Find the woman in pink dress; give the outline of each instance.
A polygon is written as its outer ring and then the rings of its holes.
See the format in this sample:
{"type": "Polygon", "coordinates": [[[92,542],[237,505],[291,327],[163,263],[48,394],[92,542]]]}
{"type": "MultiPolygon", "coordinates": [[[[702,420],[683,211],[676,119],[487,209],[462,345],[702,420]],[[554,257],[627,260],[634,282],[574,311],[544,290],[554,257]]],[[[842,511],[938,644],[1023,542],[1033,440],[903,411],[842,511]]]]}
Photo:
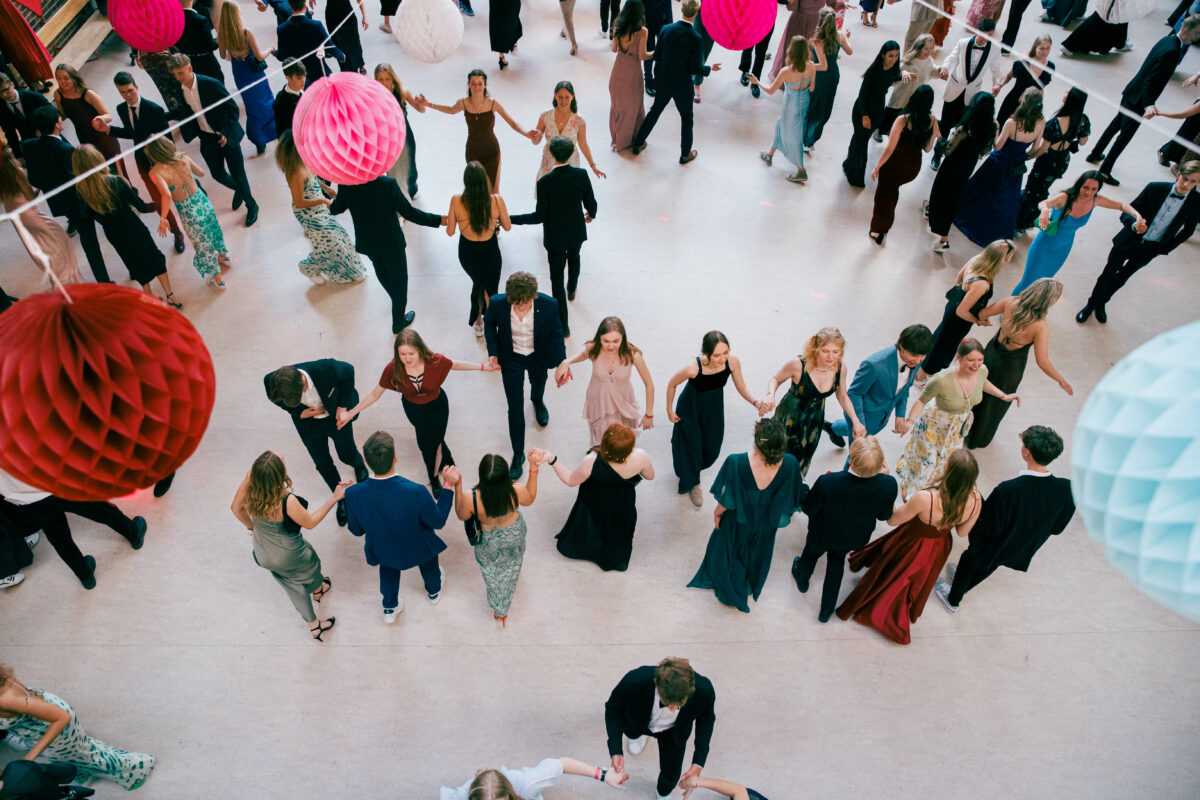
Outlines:
{"type": "Polygon", "coordinates": [[[654,52],[646,50],[648,33],[645,27],[645,14],[643,3],[630,0],[622,9],[614,25],[611,49],[616,55],[609,81],[610,103],[610,117],[609,121],[612,151],[617,152],[630,146],[645,117],[644,100],[645,83],[641,62],[652,58],[654,52]]]}
{"type": "Polygon", "coordinates": [[[1005,0],[973,0],[972,4],[968,11],[966,22],[969,26],[977,28],[982,19],[991,19],[998,22],[1004,8],[1005,0]]]}
{"type": "Polygon", "coordinates": [[[594,336],[568,364],[578,363],[588,360],[592,362],[592,375],[588,386],[583,413],[589,424],[591,447],[598,447],[606,429],[613,423],[619,423],[631,429],[649,429],[653,427],[654,384],[641,352],[629,342],[622,322],[618,317],[612,316],[602,320],[594,336]],[[647,412],[643,414],[636,403],[631,377],[635,367],[645,386],[647,412]]]}

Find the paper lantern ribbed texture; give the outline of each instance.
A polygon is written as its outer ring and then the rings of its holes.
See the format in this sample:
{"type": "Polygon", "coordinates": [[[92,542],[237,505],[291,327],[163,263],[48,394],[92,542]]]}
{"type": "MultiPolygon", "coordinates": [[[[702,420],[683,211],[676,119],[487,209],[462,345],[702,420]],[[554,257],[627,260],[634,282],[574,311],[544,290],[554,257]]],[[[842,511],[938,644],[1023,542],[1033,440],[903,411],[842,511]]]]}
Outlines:
{"type": "Polygon", "coordinates": [[[1200,621],[1200,359],[1200,321],[1153,338],[1120,361],[1104,376],[1084,405],[1073,436],[1072,490],[1090,536],[1104,545],[1107,558],[1144,593],[1194,620],[1200,621]]]}
{"type": "Polygon", "coordinates": [[[147,487],[175,471],[194,452],[208,423],[216,396],[213,362],[198,332],[184,316],[140,290],[106,284],[81,284],[68,287],[73,304],[55,291],[23,298],[0,317],[0,469],[38,488],[72,500],[105,500],[147,487]]]}
{"type": "MultiPolygon", "coordinates": [[[[776,21],[778,6],[776,0],[705,0],[701,13],[704,28],[712,39],[726,49],[738,51],[753,47],[770,32],[776,21]]],[[[785,48],[787,43],[779,45],[785,48]]]]}
{"type": "Polygon", "coordinates": [[[154,52],[164,50],[175,45],[181,37],[184,26],[184,16],[183,9],[178,0],[108,0],[108,19],[114,30],[123,41],[139,51],[154,52]]]}
{"type": "Polygon", "coordinates": [[[442,62],[451,56],[457,49],[462,41],[464,30],[463,16],[454,0],[406,0],[399,8],[394,25],[395,36],[406,53],[416,59],[429,64],[442,62]]]}
{"type": "Polygon", "coordinates": [[[405,141],[405,121],[399,105],[389,91],[372,78],[353,72],[341,72],[320,79],[305,91],[296,108],[293,124],[295,144],[305,164],[320,177],[338,184],[355,185],[366,183],[386,173],[398,159],[405,141]]]}

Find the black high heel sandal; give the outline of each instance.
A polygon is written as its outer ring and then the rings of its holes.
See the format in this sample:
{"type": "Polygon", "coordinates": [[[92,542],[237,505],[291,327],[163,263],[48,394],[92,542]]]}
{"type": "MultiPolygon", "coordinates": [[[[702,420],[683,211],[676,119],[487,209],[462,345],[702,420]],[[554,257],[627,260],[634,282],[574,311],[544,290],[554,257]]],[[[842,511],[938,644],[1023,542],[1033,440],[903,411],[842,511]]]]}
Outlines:
{"type": "Polygon", "coordinates": [[[173,292],[165,294],[165,302],[174,308],[178,309],[182,309],[182,304],[177,301],[174,296],[173,292]]]}
{"type": "Polygon", "coordinates": [[[331,616],[331,617],[327,619],[328,625],[322,625],[319,623],[317,628],[310,628],[310,634],[316,634],[311,636],[316,641],[324,643],[323,634],[333,628],[335,623],[336,618],[331,616]]]}
{"type": "Polygon", "coordinates": [[[319,590],[313,592],[312,595],[313,600],[319,604],[327,593],[331,588],[331,580],[327,577],[323,577],[322,586],[319,590]]]}
{"type": "Polygon", "coordinates": [[[502,70],[506,69],[509,65],[507,61],[501,56],[498,60],[499,65],[499,69],[502,70]]]}

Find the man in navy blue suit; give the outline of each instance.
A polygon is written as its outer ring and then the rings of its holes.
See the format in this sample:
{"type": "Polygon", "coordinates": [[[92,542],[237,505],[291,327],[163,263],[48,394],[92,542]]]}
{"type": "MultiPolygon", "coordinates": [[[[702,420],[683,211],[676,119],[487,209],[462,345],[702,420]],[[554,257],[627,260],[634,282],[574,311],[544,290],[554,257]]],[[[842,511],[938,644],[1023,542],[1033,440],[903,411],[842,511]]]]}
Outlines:
{"type": "MultiPolygon", "coordinates": [[[[902,331],[896,344],[875,353],[862,361],[857,370],[847,393],[866,434],[875,435],[885,427],[894,410],[898,419],[903,419],[907,412],[908,394],[913,382],[915,367],[920,364],[932,345],[932,334],[926,326],[918,324],[907,327],[902,331]]],[[[845,440],[851,433],[849,419],[843,418],[832,423],[824,422],[824,428],[833,444],[838,447],[845,447],[845,440]]]]}
{"type": "Polygon", "coordinates": [[[13,153],[18,158],[22,157],[21,140],[35,138],[36,132],[31,120],[31,113],[39,108],[48,107],[52,104],[40,94],[30,91],[17,89],[11,77],[0,71],[0,126],[13,153]]]}
{"type": "Polygon", "coordinates": [[[403,609],[403,601],[398,594],[401,570],[417,567],[422,577],[429,602],[438,604],[445,574],[438,562],[438,554],[447,548],[435,532],[444,526],[454,505],[454,487],[462,477],[454,466],[447,466],[442,471],[443,490],[435,503],[427,488],[394,473],[396,461],[393,437],[381,431],[371,435],[364,444],[363,453],[374,477],[347,488],[345,497],[350,532],[356,536],[365,536],[364,551],[367,564],[379,567],[380,584],[385,622],[391,624],[403,609]]]}
{"type": "Polygon", "coordinates": [[[306,68],[306,87],[321,78],[332,73],[323,59],[325,55],[330,56],[342,63],[346,57],[339,48],[331,44],[325,46],[323,56],[320,51],[311,55],[306,55],[320,46],[329,37],[325,27],[321,22],[306,15],[307,0],[289,0],[289,6],[292,12],[291,17],[277,27],[277,44],[275,55],[281,61],[291,58],[301,58],[306,68]]]}
{"type": "Polygon", "coordinates": [[[698,0],[684,0],[681,9],[682,19],[663,28],[654,49],[654,58],[656,62],[655,99],[632,144],[632,152],[636,157],[646,146],[646,140],[666,106],[673,101],[681,117],[681,149],[680,164],[687,164],[698,156],[692,148],[694,76],[701,80],[711,72],[720,69],[720,64],[704,65],[701,38],[692,25],[700,7],[698,0]]]}
{"type": "Polygon", "coordinates": [[[537,292],[537,279],[528,272],[515,272],[507,279],[505,293],[493,296],[484,317],[484,331],[491,367],[499,366],[508,407],[508,426],[513,452],[510,475],[514,481],[521,477],[524,462],[525,422],[522,397],[525,375],[529,375],[530,395],[538,425],[543,427],[548,424],[549,414],[543,399],[548,370],[554,367],[556,384],[559,388],[572,377],[567,361],[557,302],[553,298],[537,292]]]}

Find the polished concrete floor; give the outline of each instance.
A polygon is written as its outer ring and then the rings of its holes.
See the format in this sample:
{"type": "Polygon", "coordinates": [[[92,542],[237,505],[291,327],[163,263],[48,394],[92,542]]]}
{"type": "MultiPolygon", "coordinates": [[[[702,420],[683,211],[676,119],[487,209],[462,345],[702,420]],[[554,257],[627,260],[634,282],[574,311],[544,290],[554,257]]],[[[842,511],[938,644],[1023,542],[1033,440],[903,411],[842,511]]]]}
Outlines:
{"type": "MultiPolygon", "coordinates": [[[[760,601],[747,616],[686,585],[701,559],[711,526],[712,497],[700,511],[675,492],[663,395],[668,377],[691,360],[705,330],[725,330],[755,392],[820,326],[837,325],[847,337],[850,368],[913,322],[936,324],[954,273],[976,250],[955,231],[948,255],[934,256],[918,209],[935,176],[927,170],[902,191],[897,227],[881,250],[866,238],[873,189],[851,190],[840,173],[857,78],[884,39],[902,38],[909,9],[886,6],[874,31],[847,15],[856,54],[842,59],[843,82],[832,121],[808,166],[810,184],[795,187],[756,157],[770,142],[780,98],[753,99],[737,82],[736,53],[713,51],[725,70],[706,83],[696,115],[696,163],[676,165],[677,117],[669,110],[640,158],[608,150],[606,83],[611,61],[594,5],[576,10],[582,52],[570,59],[555,2],[526,3],[524,40],[505,73],[487,51],[487,9],[470,19],[460,52],[435,68],[415,63],[373,25],[364,35],[369,63],[389,59],[412,90],[446,104],[462,94],[468,68],[488,68],[491,91],[524,126],[533,125],[559,79],[573,80],[605,181],[595,181],[600,211],[589,232],[578,299],[572,305],[573,348],[604,315],[621,315],[655,375],[658,427],[640,437],[660,476],[638,489],[640,518],[630,571],[617,575],[559,557],[552,543],[575,495],[545,472],[537,503],[528,511],[528,553],[506,630],[493,623],[473,553],[454,524],[447,527],[446,586],[440,606],[426,604],[415,574],[402,580],[408,609],[393,627],[382,623],[375,572],[364,564],[360,542],[328,520],[308,535],[334,583],[323,612],[339,618],[327,644],[314,644],[275,582],[251,561],[249,539],[227,509],[236,487],[258,453],[273,448],[286,456],[298,492],[319,503],[326,494],[287,417],[263,397],[260,376],[280,365],[330,355],[356,364],[360,391],[367,391],[389,356],[388,299],[373,277],[362,285],[313,287],[295,268],[307,248],[270,155],[246,160],[263,213],[249,232],[219,186],[213,192],[235,261],[221,295],[205,287],[184,255],[168,259],[177,292],[217,362],[217,403],[206,437],[163,500],[143,491],[117,502],[150,523],[143,551],[81,520],[75,538],[98,559],[98,587],[86,593],[44,542],[24,584],[0,596],[0,655],[24,680],[67,697],[88,730],[114,744],[157,754],[158,770],[139,794],[150,798],[223,797],[425,798],[489,765],[521,766],[553,754],[606,762],[603,703],[624,670],[672,655],[688,657],[716,685],[718,718],[705,774],[745,782],[774,800],[853,797],[1188,798],[1200,794],[1195,666],[1200,657],[1200,628],[1141,595],[1108,562],[1077,520],[1039,555],[1028,575],[1002,571],[969,595],[955,617],[933,599],[904,648],[855,623],[817,623],[817,593],[797,594],[787,571],[805,536],[802,515],[778,535],[775,566],[760,601]]],[[[1097,211],[1063,270],[1064,298],[1051,315],[1051,357],[1076,390],[1069,398],[1032,365],[995,443],[979,454],[985,490],[1019,470],[1017,432],[1029,424],[1051,424],[1068,439],[1089,389],[1132,347],[1197,316],[1196,240],[1150,265],[1111,304],[1108,326],[1073,322],[1120,224],[1113,212],[1097,211]]],[[[485,356],[465,322],[469,286],[445,233],[407,225],[415,326],[435,350],[472,362],[485,356]]],[[[446,385],[452,407],[449,442],[472,482],[482,454],[508,450],[499,376],[455,372],[446,385]]],[[[442,214],[459,186],[464,121],[433,113],[413,115],[421,175],[419,205],[442,214]]],[[[1132,53],[1057,62],[1064,71],[1112,98],[1160,34],[1168,3],[1132,26],[1132,53]]],[[[549,391],[550,426],[530,429],[529,442],[575,459],[588,445],[582,409],[587,367],[565,388],[549,391]]],[[[540,152],[501,124],[502,191],[513,211],[529,210],[540,152]]],[[[384,428],[397,437],[402,472],[421,478],[420,455],[396,397],[387,397],[361,417],[357,439],[384,428]]],[[[1145,180],[1169,179],[1153,157],[1162,136],[1144,129],[1118,164],[1116,198],[1132,199],[1145,180]]],[[[549,286],[539,230],[523,227],[501,237],[506,272],[528,268],[549,286]]],[[[14,235],[1,238],[4,287],[20,295],[39,287],[14,235]]],[[[729,390],[725,454],[746,451],[755,413],[729,390]]],[[[84,72],[111,105],[118,99],[107,78],[128,62],[111,45],[84,72]]],[[[652,797],[657,758],[653,746],[630,764],[630,796],[652,797]]],[[[606,797],[608,790],[578,778],[546,793],[547,798],[606,797]]],[[[1160,105],[1180,109],[1194,98],[1178,82],[1200,63],[1191,53],[1160,105]]],[[[811,475],[839,467],[844,454],[822,441],[811,475]]],[[[1030,7],[1020,43],[1048,30],[1030,7]]],[[[262,41],[272,41],[269,16],[247,13],[262,41]]],[[[1093,99],[1088,108],[1097,132],[1112,113],[1093,99]]],[[[997,281],[1004,293],[1019,279],[1021,257],[997,281]]],[[[903,442],[886,432],[880,440],[893,461],[903,442]]],[[[1069,449],[1053,469],[1069,471],[1069,449]]]]}

